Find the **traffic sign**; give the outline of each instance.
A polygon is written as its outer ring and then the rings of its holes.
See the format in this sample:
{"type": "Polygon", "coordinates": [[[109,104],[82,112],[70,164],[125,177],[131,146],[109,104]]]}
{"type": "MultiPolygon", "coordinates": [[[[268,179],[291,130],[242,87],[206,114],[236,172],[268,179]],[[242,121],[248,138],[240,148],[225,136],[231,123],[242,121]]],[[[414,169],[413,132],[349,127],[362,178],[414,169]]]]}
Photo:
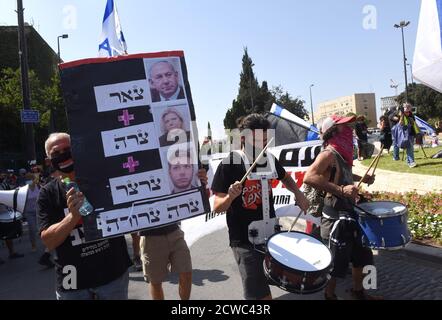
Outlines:
{"type": "Polygon", "coordinates": [[[23,109],[21,111],[21,122],[24,123],[38,123],[40,119],[40,116],[38,111],[37,110],[23,109]]]}

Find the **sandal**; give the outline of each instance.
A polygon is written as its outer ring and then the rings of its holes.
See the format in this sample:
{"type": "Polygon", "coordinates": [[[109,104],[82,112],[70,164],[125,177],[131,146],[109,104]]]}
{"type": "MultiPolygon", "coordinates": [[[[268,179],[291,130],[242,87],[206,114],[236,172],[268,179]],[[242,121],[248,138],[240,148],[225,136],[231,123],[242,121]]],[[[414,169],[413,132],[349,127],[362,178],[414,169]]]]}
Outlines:
{"type": "Polygon", "coordinates": [[[339,300],[336,294],[331,295],[333,296],[328,296],[326,292],[324,292],[324,299],[327,300],[339,300]]]}
{"type": "Polygon", "coordinates": [[[365,290],[363,290],[355,291],[353,288],[349,291],[351,292],[351,296],[356,300],[384,300],[384,297],[382,296],[371,295],[367,294],[365,290]]]}

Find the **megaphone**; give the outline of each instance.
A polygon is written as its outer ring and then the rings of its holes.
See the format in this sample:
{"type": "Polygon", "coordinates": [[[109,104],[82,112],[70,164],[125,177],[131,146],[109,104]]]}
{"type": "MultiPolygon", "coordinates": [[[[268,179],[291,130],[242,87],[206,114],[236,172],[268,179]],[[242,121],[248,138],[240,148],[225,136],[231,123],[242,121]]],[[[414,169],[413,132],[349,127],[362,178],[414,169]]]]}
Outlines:
{"type": "Polygon", "coordinates": [[[23,213],[24,210],[26,205],[27,195],[29,189],[29,185],[28,185],[21,187],[14,190],[1,190],[0,193],[0,203],[12,208],[16,211],[23,213]]]}

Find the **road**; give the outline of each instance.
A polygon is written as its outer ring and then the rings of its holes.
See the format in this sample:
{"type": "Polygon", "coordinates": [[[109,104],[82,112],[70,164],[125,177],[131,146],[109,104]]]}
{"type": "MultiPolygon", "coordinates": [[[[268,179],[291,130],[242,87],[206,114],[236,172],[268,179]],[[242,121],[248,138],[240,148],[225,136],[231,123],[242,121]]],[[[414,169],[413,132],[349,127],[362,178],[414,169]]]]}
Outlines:
{"type": "MultiPolygon", "coordinates": [[[[225,228],[214,232],[196,241],[191,248],[193,263],[193,285],[191,298],[197,300],[218,300],[242,299],[242,287],[236,264],[228,244],[227,230],[225,228]]],[[[399,251],[391,252],[382,251],[375,254],[375,262],[377,269],[377,287],[376,294],[381,294],[388,300],[403,299],[419,299],[442,300],[442,265],[407,256],[404,252],[399,251]]],[[[54,299],[54,269],[45,269],[36,263],[40,253],[31,253],[29,244],[25,235],[23,239],[15,241],[17,251],[25,254],[25,258],[14,260],[7,260],[7,249],[1,243],[0,248],[0,258],[6,259],[6,263],[0,266],[0,299],[54,299]]],[[[132,271],[130,274],[129,299],[150,299],[147,288],[141,272],[132,271]]],[[[288,300],[286,299],[300,300],[323,299],[323,292],[302,296],[289,293],[272,286],[272,294],[275,299],[288,300]]],[[[171,275],[164,284],[166,298],[174,300],[179,298],[177,290],[177,276],[171,275]]],[[[337,295],[343,298],[350,298],[347,291],[351,286],[351,280],[349,277],[338,284],[337,295]]],[[[127,244],[131,247],[129,236],[127,244]]]]}

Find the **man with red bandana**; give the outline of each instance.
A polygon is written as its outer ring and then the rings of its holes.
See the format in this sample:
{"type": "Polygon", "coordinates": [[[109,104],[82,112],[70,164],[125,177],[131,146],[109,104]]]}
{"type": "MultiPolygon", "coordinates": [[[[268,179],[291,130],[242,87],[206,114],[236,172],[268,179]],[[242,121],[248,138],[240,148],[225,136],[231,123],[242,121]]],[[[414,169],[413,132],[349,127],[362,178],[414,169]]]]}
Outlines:
{"type": "MultiPolygon", "coordinates": [[[[307,171],[304,178],[304,183],[326,193],[321,221],[321,236],[332,252],[334,267],[325,291],[325,300],[336,300],[335,290],[337,278],[344,278],[347,272],[349,263],[352,263],[353,286],[352,291],[354,298],[362,300],[380,298],[367,295],[363,287],[363,270],[364,266],[373,264],[373,256],[371,250],[362,244],[361,229],[357,221],[358,219],[354,210],[354,206],[358,197],[358,189],[353,182],[362,178],[352,173],[353,157],[353,127],[356,117],[342,117],[334,115],[323,120],[321,128],[324,149],[307,171]]],[[[370,184],[374,182],[374,176],[366,176],[363,182],[370,184]]]]}

